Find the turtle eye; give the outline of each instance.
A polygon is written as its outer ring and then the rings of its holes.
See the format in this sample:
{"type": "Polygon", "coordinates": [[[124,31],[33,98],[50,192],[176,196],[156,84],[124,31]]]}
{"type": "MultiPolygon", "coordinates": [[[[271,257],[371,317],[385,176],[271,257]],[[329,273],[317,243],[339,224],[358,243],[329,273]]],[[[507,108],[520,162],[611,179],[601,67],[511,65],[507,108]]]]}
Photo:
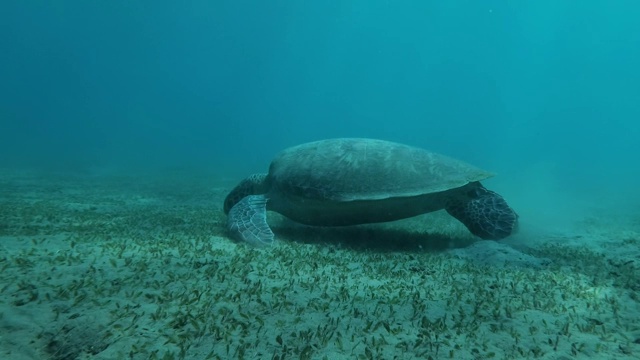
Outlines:
{"type": "Polygon", "coordinates": [[[467,192],[467,196],[472,199],[476,199],[484,195],[488,192],[485,188],[481,187],[477,187],[472,189],[467,192]]]}

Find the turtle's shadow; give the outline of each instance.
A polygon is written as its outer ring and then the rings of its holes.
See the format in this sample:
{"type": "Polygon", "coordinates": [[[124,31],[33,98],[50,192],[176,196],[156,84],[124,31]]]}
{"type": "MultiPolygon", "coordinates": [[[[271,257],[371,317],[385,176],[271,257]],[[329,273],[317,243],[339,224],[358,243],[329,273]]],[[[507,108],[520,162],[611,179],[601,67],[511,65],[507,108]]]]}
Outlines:
{"type": "Polygon", "coordinates": [[[362,225],[342,227],[319,227],[302,225],[286,220],[271,226],[277,238],[287,241],[310,244],[330,244],[360,251],[391,252],[405,251],[410,252],[441,252],[449,249],[466,247],[477,241],[472,238],[457,238],[437,233],[419,232],[404,228],[394,228],[389,226],[377,224],[371,225],[362,225]]]}

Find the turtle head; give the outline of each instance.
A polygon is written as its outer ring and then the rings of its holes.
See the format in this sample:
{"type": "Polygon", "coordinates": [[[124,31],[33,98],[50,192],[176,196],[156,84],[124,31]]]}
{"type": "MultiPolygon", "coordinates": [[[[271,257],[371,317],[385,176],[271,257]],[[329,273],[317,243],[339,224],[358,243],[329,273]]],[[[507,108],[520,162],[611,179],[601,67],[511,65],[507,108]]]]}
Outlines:
{"type": "Polygon", "coordinates": [[[475,235],[483,239],[500,240],[516,232],[518,227],[518,215],[507,203],[502,196],[485,188],[479,183],[472,183],[470,190],[466,192],[466,200],[462,200],[456,201],[446,208],[447,212],[459,220],[475,235]]]}
{"type": "Polygon", "coordinates": [[[268,192],[269,187],[267,179],[268,175],[263,173],[261,174],[254,174],[241,181],[226,197],[224,203],[224,210],[225,214],[228,214],[231,208],[241,200],[247,196],[252,195],[264,194],[268,192]]]}

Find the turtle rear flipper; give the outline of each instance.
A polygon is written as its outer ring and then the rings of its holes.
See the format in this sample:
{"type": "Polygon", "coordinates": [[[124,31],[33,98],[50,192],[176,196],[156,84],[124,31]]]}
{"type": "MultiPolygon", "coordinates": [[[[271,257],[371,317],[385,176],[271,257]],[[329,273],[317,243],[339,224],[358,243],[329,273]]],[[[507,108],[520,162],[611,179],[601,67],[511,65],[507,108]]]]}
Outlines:
{"type": "Polygon", "coordinates": [[[224,210],[225,214],[228,214],[232,207],[245,197],[249,195],[265,194],[269,189],[269,184],[267,179],[268,175],[261,173],[259,174],[254,174],[241,181],[226,197],[224,203],[224,210]]]}
{"type": "Polygon", "coordinates": [[[250,195],[243,198],[232,207],[229,212],[227,222],[227,227],[234,237],[238,239],[249,243],[256,246],[263,246],[271,244],[274,240],[274,235],[267,223],[266,218],[266,208],[267,198],[263,195],[250,195]]]}
{"type": "Polygon", "coordinates": [[[516,232],[518,223],[518,215],[514,212],[500,195],[481,186],[474,190],[473,197],[466,202],[459,202],[446,208],[448,213],[463,223],[469,230],[473,234],[483,239],[500,240],[516,232]]]}

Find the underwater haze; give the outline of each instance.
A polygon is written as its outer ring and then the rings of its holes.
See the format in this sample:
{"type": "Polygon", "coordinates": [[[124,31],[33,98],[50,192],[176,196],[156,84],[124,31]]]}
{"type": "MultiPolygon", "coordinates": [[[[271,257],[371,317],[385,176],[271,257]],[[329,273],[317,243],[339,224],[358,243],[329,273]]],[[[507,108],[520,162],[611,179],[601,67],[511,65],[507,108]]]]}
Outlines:
{"type": "Polygon", "coordinates": [[[530,2],[424,1],[357,1],[341,2],[253,1],[133,2],[32,1],[3,3],[1,11],[0,101],[2,166],[94,167],[131,165],[229,167],[245,172],[263,170],[274,153],[287,146],[322,138],[346,136],[376,137],[413,144],[470,161],[508,176],[529,167],[558,179],[563,185],[608,187],[638,175],[636,159],[640,149],[640,26],[636,20],[640,7],[635,1],[530,2]]]}
{"type": "Polygon", "coordinates": [[[636,21],[640,8],[636,1],[526,2],[490,1],[350,1],[346,2],[252,1],[194,1],[190,2],[68,1],[13,1],[0,4],[0,154],[0,165],[7,167],[42,167],[69,170],[89,168],[119,169],[201,167],[226,172],[236,177],[266,169],[271,156],[287,146],[323,138],[348,136],[381,138],[407,143],[457,157],[499,173],[497,180],[513,193],[554,192],[590,197],[639,198],[634,179],[640,174],[637,158],[640,153],[640,24],[636,21]]]}
{"type": "MultiPolygon", "coordinates": [[[[317,360],[366,359],[639,359],[640,349],[640,106],[640,1],[356,0],[334,1],[290,0],[101,0],[0,0],[0,358],[13,360],[286,359],[317,360]],[[297,169],[317,195],[336,183],[366,190],[348,201],[298,196],[287,185],[269,189],[242,179],[268,170],[271,159],[283,149],[306,142],[335,137],[377,138],[416,146],[459,159],[498,175],[482,181],[488,192],[473,184],[439,181],[428,189],[372,169],[335,174],[332,167],[279,166],[287,181],[297,169]],[[439,210],[396,221],[340,227],[300,225],[284,217],[316,225],[339,225],[396,219],[430,210],[439,210]],[[381,199],[375,188],[384,187],[390,198],[381,199]]],[[[406,164],[431,176],[442,167],[406,164]]],[[[365,151],[364,161],[378,158],[365,151]]]]}
{"type": "Polygon", "coordinates": [[[411,144],[459,158],[500,174],[491,182],[513,199],[520,208],[568,212],[576,201],[606,202],[617,209],[637,204],[640,144],[640,24],[637,20],[640,7],[636,1],[526,2],[492,1],[321,1],[219,1],[166,1],[21,1],[4,2],[0,7],[0,166],[68,171],[138,171],[172,169],[207,169],[238,180],[249,173],[265,171],[272,156],[287,146],[329,137],[373,137],[411,144]]]}

